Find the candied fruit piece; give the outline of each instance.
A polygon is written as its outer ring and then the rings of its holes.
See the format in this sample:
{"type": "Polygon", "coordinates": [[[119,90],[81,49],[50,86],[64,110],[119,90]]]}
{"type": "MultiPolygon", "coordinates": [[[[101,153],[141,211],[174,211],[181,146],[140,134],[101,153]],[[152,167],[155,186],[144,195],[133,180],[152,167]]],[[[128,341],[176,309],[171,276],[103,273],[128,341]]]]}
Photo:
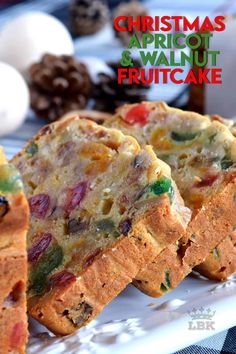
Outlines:
{"type": "Polygon", "coordinates": [[[108,218],[104,218],[106,219],[102,219],[96,222],[95,225],[96,231],[99,232],[110,235],[115,237],[119,237],[119,234],[112,219],[108,218]]]}
{"type": "Polygon", "coordinates": [[[35,155],[38,151],[38,145],[36,143],[32,143],[28,145],[25,150],[27,154],[29,154],[31,157],[35,155]]]}
{"type": "Polygon", "coordinates": [[[46,285],[48,275],[56,268],[61,265],[61,264],[63,260],[63,251],[61,247],[57,244],[55,244],[51,246],[47,248],[47,249],[42,255],[36,265],[32,267],[30,272],[29,279],[29,287],[28,285],[29,290],[35,294],[40,294],[44,289],[46,285]]]}
{"type": "Polygon", "coordinates": [[[141,126],[145,126],[148,121],[149,111],[144,103],[140,103],[140,104],[134,106],[128,111],[124,117],[124,120],[128,123],[132,125],[135,124],[137,124],[141,126]]]}
{"type": "Polygon", "coordinates": [[[10,339],[10,345],[12,350],[15,349],[15,350],[19,349],[19,347],[23,344],[25,337],[25,325],[23,321],[20,321],[15,324],[12,329],[10,339]]]}
{"type": "Polygon", "coordinates": [[[195,183],[194,187],[200,188],[203,187],[207,187],[211,186],[218,178],[219,176],[218,174],[212,175],[214,174],[207,174],[209,175],[205,175],[199,182],[195,183]]]}
{"type": "Polygon", "coordinates": [[[228,170],[234,163],[233,161],[225,156],[221,161],[221,169],[224,170],[228,170]]]}
{"type": "Polygon", "coordinates": [[[172,132],[171,135],[172,140],[179,142],[183,142],[188,141],[195,139],[198,134],[199,133],[193,133],[189,132],[183,133],[176,132],[172,132]]]}
{"type": "Polygon", "coordinates": [[[171,286],[171,284],[169,275],[169,271],[165,271],[164,276],[164,282],[161,283],[160,288],[160,289],[163,293],[170,290],[171,286]]]}
{"type": "Polygon", "coordinates": [[[150,185],[148,187],[146,191],[149,192],[150,192],[156,195],[161,195],[165,193],[172,193],[171,190],[172,186],[171,181],[170,179],[164,176],[162,176],[156,181],[150,185]]]}
{"type": "Polygon", "coordinates": [[[1,165],[0,172],[0,191],[4,193],[13,193],[21,191],[23,189],[23,185],[21,180],[20,177],[19,171],[14,166],[10,164],[6,165],[1,165]]]}

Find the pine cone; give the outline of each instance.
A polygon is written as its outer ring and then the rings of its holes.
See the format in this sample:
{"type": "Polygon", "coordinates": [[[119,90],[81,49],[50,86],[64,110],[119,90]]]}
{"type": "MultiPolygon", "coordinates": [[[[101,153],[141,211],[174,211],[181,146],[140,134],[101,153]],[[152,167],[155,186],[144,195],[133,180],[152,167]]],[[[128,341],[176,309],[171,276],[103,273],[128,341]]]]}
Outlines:
{"type": "MultiPolygon", "coordinates": [[[[133,83],[129,85],[128,80],[123,80],[123,84],[118,84],[118,80],[117,76],[118,68],[121,67],[120,62],[110,62],[106,64],[114,71],[114,77],[103,73],[98,74],[99,82],[95,84],[92,92],[94,100],[94,109],[96,110],[108,112],[114,112],[116,108],[126,103],[133,103],[140,102],[147,99],[146,93],[150,86],[141,83],[139,84],[133,83]]],[[[133,60],[134,66],[135,68],[139,69],[142,67],[141,62],[137,60],[133,60]]]]}
{"type": "MultiPolygon", "coordinates": [[[[113,21],[116,17],[121,16],[132,16],[134,21],[135,21],[136,17],[139,16],[145,16],[149,15],[147,10],[142,4],[137,1],[132,1],[128,3],[123,3],[119,4],[113,13],[113,21]]],[[[122,32],[117,31],[114,29],[116,37],[118,37],[125,46],[127,46],[132,38],[133,34],[137,34],[136,35],[140,41],[142,37],[143,32],[144,33],[148,33],[134,30],[130,32],[126,31],[120,31],[122,32]]],[[[119,22],[120,26],[125,27],[127,27],[127,21],[125,20],[120,20],[119,22]]]]}
{"type": "Polygon", "coordinates": [[[89,75],[85,65],[76,61],[75,58],[66,55],[58,56],[47,54],[43,56],[40,62],[32,65],[29,70],[29,84],[31,95],[31,106],[37,116],[48,119],[50,121],[54,121],[64,114],[72,110],[83,109],[86,105],[91,89],[91,83],[89,75]]]}
{"type": "Polygon", "coordinates": [[[107,4],[104,0],[72,0],[70,7],[70,25],[71,31],[75,36],[93,34],[100,30],[109,20],[109,12],[107,4]]]}

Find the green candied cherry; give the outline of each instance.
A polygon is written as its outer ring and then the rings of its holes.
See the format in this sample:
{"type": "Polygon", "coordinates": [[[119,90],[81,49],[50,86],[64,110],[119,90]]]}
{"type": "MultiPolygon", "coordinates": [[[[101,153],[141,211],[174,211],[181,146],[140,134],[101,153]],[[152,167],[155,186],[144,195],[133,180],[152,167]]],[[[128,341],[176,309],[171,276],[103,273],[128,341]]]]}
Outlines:
{"type": "Polygon", "coordinates": [[[165,271],[164,276],[164,281],[161,283],[160,288],[160,289],[163,293],[169,291],[171,287],[171,284],[169,274],[170,272],[169,271],[165,271]]]}
{"type": "Polygon", "coordinates": [[[97,232],[107,234],[109,234],[116,238],[120,236],[120,234],[117,230],[113,221],[111,218],[106,218],[104,219],[98,220],[95,224],[95,228],[97,232]]]}
{"type": "Polygon", "coordinates": [[[186,133],[172,132],[171,135],[171,139],[175,141],[180,142],[190,141],[196,138],[198,134],[199,133],[184,132],[186,133]]]}
{"type": "Polygon", "coordinates": [[[228,170],[234,163],[231,159],[226,156],[221,160],[221,169],[224,170],[228,170]]]}
{"type": "Polygon", "coordinates": [[[54,245],[49,246],[45,252],[41,256],[36,264],[32,266],[30,271],[29,280],[28,290],[34,294],[39,294],[43,291],[47,284],[47,280],[48,276],[51,272],[62,264],[63,258],[63,251],[61,247],[57,244],[52,244],[54,245]]]}
{"type": "Polygon", "coordinates": [[[32,143],[30,144],[26,147],[25,152],[30,155],[30,157],[34,156],[38,151],[38,145],[36,143],[32,143]]]}
{"type": "Polygon", "coordinates": [[[145,193],[148,193],[153,194],[159,196],[165,193],[167,193],[168,196],[172,204],[174,197],[174,191],[171,180],[168,178],[164,176],[161,176],[158,180],[153,183],[146,188],[145,193]]]}
{"type": "Polygon", "coordinates": [[[23,186],[19,172],[14,165],[10,164],[3,164],[5,165],[0,165],[0,192],[5,193],[15,193],[21,191],[23,188],[23,186]]]}

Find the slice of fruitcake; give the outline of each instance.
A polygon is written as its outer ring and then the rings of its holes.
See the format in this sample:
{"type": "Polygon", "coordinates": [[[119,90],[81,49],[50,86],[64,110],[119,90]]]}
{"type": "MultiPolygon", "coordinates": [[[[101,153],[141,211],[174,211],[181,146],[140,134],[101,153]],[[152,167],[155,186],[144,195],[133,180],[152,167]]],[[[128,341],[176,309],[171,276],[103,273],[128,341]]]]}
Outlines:
{"type": "MultiPolygon", "coordinates": [[[[207,257],[203,263],[196,267],[196,270],[207,277],[214,280],[220,280],[220,281],[224,280],[229,276],[235,272],[236,272],[236,230],[235,230],[215,247],[207,257]]],[[[222,123],[228,127],[233,135],[236,136],[236,124],[234,120],[229,119],[225,119],[217,115],[214,115],[210,117],[212,121],[218,121],[222,123]]]]}
{"type": "Polygon", "coordinates": [[[135,139],[124,135],[117,130],[104,128],[91,121],[75,117],[59,121],[43,128],[13,161],[22,173],[31,213],[31,224],[28,236],[28,258],[29,266],[28,303],[29,313],[56,334],[66,335],[85,325],[97,315],[107,303],[113,299],[137,274],[141,268],[171,242],[178,239],[184,234],[190,210],[185,208],[171,177],[169,166],[157,159],[151,147],[140,148],[135,139]]]}
{"type": "Polygon", "coordinates": [[[27,326],[26,303],[27,260],[26,247],[26,236],[29,214],[27,201],[22,191],[22,184],[19,173],[14,165],[8,164],[4,157],[2,148],[0,148],[0,352],[4,354],[7,353],[24,353],[25,346],[28,334],[27,326]]]}
{"type": "Polygon", "coordinates": [[[175,181],[186,204],[193,212],[191,221],[188,227],[186,235],[177,245],[173,243],[168,249],[164,251],[136,277],[135,285],[149,295],[158,296],[175,287],[195,266],[200,264],[214,249],[221,241],[226,239],[234,230],[236,226],[236,216],[235,212],[236,200],[236,140],[227,127],[219,122],[213,121],[208,117],[193,113],[170,108],[164,103],[152,103],[144,102],[140,104],[128,105],[121,107],[113,118],[105,122],[106,126],[118,128],[126,134],[134,136],[141,145],[148,143],[152,145],[157,156],[169,164],[172,169],[172,176],[175,181]]]}

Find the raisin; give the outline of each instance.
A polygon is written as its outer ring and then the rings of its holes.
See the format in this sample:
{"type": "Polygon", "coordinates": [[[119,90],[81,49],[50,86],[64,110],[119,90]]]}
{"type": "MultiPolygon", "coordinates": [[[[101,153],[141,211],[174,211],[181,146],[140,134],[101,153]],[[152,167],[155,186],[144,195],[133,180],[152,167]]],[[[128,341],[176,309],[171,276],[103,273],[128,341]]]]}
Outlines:
{"type": "Polygon", "coordinates": [[[100,254],[102,250],[100,248],[96,249],[90,256],[88,256],[84,263],[85,268],[91,265],[94,261],[96,257],[100,254]]]}
{"type": "Polygon", "coordinates": [[[199,133],[195,133],[185,132],[187,133],[172,132],[171,135],[172,140],[174,140],[178,142],[181,142],[190,141],[196,138],[199,133]]]}
{"type": "Polygon", "coordinates": [[[62,249],[59,245],[55,244],[51,246],[42,254],[42,255],[36,265],[36,266],[31,267],[31,269],[29,277],[29,283],[28,290],[35,294],[39,294],[43,291],[46,286],[47,280],[48,275],[56,268],[61,265],[61,264],[63,260],[63,251],[62,249]]]}
{"type": "Polygon", "coordinates": [[[84,231],[88,226],[88,222],[86,221],[83,222],[79,217],[78,220],[74,219],[72,219],[68,220],[67,227],[67,233],[69,234],[78,233],[84,231]]]}
{"type": "Polygon", "coordinates": [[[51,242],[53,237],[52,236],[50,233],[44,233],[31,247],[28,251],[28,262],[33,264],[37,262],[39,258],[45,251],[47,249],[51,242]]]}
{"type": "Polygon", "coordinates": [[[28,145],[25,150],[27,154],[29,154],[31,157],[35,155],[38,151],[38,145],[34,143],[32,143],[28,145]]]}
{"type": "Polygon", "coordinates": [[[0,218],[6,215],[9,210],[9,204],[7,200],[4,196],[0,196],[0,218]]]}
{"type": "Polygon", "coordinates": [[[135,124],[137,124],[143,127],[143,126],[147,124],[148,120],[149,112],[147,109],[147,107],[144,103],[140,103],[140,104],[135,105],[128,111],[124,117],[124,120],[128,123],[132,125],[135,124]]]}
{"type": "Polygon", "coordinates": [[[86,302],[84,301],[77,306],[78,307],[73,307],[69,309],[64,310],[63,314],[75,327],[79,327],[89,320],[93,312],[93,307],[89,304],[86,302]]]}
{"type": "Polygon", "coordinates": [[[30,210],[31,216],[32,216],[39,219],[44,219],[46,215],[50,205],[50,199],[49,195],[45,194],[41,193],[43,194],[39,194],[32,197],[28,199],[30,210]]]}
{"type": "Polygon", "coordinates": [[[50,125],[46,125],[40,130],[39,134],[40,136],[47,135],[51,134],[52,132],[51,126],[50,125]]]}
{"type": "Polygon", "coordinates": [[[132,226],[131,220],[129,219],[124,219],[126,220],[122,220],[119,224],[119,229],[121,233],[125,236],[127,236],[132,226]]]}
{"type": "Polygon", "coordinates": [[[59,272],[54,274],[49,278],[48,285],[48,289],[50,289],[56,286],[67,286],[76,281],[76,276],[72,273],[64,270],[64,271],[59,272]]]}
{"type": "Polygon", "coordinates": [[[80,182],[77,186],[68,190],[66,200],[64,207],[64,211],[67,213],[69,213],[78,206],[79,206],[81,202],[85,196],[87,188],[87,183],[85,182],[80,182]]]}

